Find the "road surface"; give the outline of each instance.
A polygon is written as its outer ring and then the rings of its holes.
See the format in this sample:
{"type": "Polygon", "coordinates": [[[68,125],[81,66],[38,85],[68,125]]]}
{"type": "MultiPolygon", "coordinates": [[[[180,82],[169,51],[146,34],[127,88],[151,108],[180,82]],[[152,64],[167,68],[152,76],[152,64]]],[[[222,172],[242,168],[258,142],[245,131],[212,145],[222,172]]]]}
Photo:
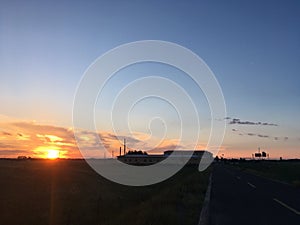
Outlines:
{"type": "Polygon", "coordinates": [[[213,225],[293,225],[300,225],[300,190],[292,187],[288,185],[273,181],[237,170],[227,165],[221,164],[215,165],[212,177],[212,183],[210,207],[210,224],[213,225]]]}

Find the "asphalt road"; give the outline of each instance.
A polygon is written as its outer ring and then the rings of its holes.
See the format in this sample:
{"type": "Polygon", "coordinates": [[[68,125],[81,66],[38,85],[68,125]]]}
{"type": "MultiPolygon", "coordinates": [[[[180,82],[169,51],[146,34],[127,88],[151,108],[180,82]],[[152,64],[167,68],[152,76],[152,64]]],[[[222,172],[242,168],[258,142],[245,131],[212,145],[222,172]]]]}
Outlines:
{"type": "Polygon", "coordinates": [[[300,225],[300,190],[284,184],[253,175],[236,170],[229,166],[219,164],[215,165],[212,177],[212,183],[210,207],[210,224],[213,225],[293,225],[300,225]]]}

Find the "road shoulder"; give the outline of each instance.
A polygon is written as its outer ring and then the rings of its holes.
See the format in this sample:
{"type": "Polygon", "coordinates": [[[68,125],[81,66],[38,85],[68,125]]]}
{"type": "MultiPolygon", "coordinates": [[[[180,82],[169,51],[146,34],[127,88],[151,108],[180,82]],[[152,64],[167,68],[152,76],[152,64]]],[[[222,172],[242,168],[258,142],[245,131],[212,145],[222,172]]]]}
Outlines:
{"type": "Polygon", "coordinates": [[[209,181],[203,204],[203,206],[201,211],[198,225],[209,225],[210,221],[210,215],[209,208],[211,192],[212,180],[212,175],[213,171],[212,171],[209,178],[209,181]]]}

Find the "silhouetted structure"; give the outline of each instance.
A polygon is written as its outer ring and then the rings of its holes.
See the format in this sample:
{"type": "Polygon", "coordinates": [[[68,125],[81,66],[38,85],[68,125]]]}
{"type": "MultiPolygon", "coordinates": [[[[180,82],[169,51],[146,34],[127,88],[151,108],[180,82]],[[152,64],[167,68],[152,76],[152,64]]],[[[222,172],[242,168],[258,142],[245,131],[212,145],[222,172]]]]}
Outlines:
{"type": "Polygon", "coordinates": [[[254,153],[254,156],[252,153],[252,158],[255,159],[256,158],[263,159],[267,157],[269,158],[269,154],[268,154],[264,151],[260,152],[260,148],[259,146],[258,151],[257,153],[254,153]]]}
{"type": "Polygon", "coordinates": [[[213,159],[213,154],[204,150],[188,151],[190,150],[176,150],[178,151],[169,150],[167,151],[163,151],[165,152],[162,154],[147,154],[146,152],[138,151],[129,151],[127,154],[117,157],[119,161],[129,164],[134,165],[149,165],[154,164],[160,162],[165,159],[170,158],[170,163],[172,163],[172,158],[174,159],[174,163],[178,162],[178,159],[186,159],[191,153],[192,155],[187,163],[190,164],[198,164],[206,152],[205,157],[210,157],[208,158],[213,159]]]}

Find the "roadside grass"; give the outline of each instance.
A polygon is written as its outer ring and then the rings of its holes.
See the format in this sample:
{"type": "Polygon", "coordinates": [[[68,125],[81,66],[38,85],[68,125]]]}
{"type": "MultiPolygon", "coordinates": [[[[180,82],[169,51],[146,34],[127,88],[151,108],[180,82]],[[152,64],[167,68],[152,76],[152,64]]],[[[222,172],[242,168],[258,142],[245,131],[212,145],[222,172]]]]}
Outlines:
{"type": "Polygon", "coordinates": [[[199,173],[196,166],[187,166],[171,178],[159,184],[142,187],[130,187],[113,183],[98,175],[82,160],[28,160],[24,161],[10,160],[0,160],[0,211],[1,223],[13,225],[32,224],[30,225],[47,224],[78,225],[97,225],[164,225],[168,224],[177,225],[197,225],[208,182],[210,168],[203,172],[199,173]]]}
{"type": "Polygon", "coordinates": [[[296,187],[300,188],[300,162],[298,161],[270,161],[264,160],[266,161],[260,161],[242,162],[238,164],[236,164],[239,168],[247,172],[248,172],[265,177],[281,181],[287,183],[288,183],[296,187]]]}

